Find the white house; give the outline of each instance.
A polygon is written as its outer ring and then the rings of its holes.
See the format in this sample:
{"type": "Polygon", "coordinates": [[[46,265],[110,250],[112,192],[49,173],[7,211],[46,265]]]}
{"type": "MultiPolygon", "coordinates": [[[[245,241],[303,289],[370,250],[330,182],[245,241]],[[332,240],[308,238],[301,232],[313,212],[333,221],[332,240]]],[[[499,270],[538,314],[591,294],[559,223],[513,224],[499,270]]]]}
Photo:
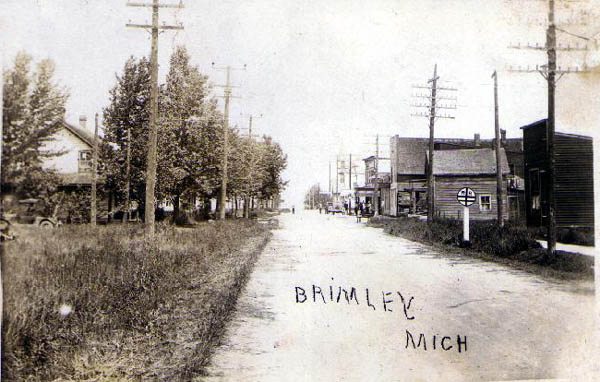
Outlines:
{"type": "Polygon", "coordinates": [[[45,158],[42,164],[43,168],[55,170],[61,177],[65,185],[82,185],[91,184],[93,145],[94,137],[93,132],[89,131],[86,126],[87,119],[84,115],[79,118],[79,127],[75,126],[63,121],[61,128],[52,136],[52,139],[44,143],[42,147],[43,151],[55,153],[59,153],[60,155],[45,158]]]}

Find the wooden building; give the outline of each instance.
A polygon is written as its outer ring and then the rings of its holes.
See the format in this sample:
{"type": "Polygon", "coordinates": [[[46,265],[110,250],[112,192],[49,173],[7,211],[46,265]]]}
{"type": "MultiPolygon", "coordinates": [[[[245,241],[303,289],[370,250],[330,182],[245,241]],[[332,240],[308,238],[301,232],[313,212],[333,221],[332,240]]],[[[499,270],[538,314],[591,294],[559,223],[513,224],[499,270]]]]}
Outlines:
{"type": "Polygon", "coordinates": [[[87,129],[85,116],[81,116],[79,119],[80,126],[75,126],[63,121],[60,127],[50,139],[42,144],[40,151],[60,154],[43,158],[42,168],[53,171],[61,177],[64,186],[90,186],[92,181],[92,160],[94,140],[94,132],[87,129]]]}
{"type": "MultiPolygon", "coordinates": [[[[418,213],[426,211],[426,155],[429,145],[429,138],[408,138],[395,136],[390,139],[391,166],[390,201],[389,215],[397,216],[403,213],[418,213]]],[[[504,150],[510,172],[507,176],[507,202],[510,219],[519,219],[525,216],[523,153],[523,140],[519,138],[506,138],[506,132],[501,129],[501,145],[504,150]]],[[[474,134],[474,139],[452,138],[437,138],[434,142],[434,151],[446,151],[470,149],[494,149],[495,139],[481,139],[479,134],[474,134]]]]}
{"type": "Polygon", "coordinates": [[[389,172],[378,170],[389,168],[389,164],[387,166],[374,156],[363,159],[365,165],[364,180],[364,186],[355,186],[355,198],[357,203],[361,202],[372,207],[370,212],[380,215],[383,214],[389,214],[389,198],[390,176],[389,172]]]}
{"type": "MultiPolygon", "coordinates": [[[[594,224],[593,153],[592,137],[556,132],[554,140],[555,146],[555,214],[557,227],[580,227],[593,228],[594,224]]],[[[525,192],[527,224],[531,226],[546,226],[549,208],[548,201],[548,163],[546,129],[546,118],[521,128],[523,132],[524,152],[525,192]]]]}
{"type": "MultiPolygon", "coordinates": [[[[434,151],[434,164],[433,168],[435,204],[435,214],[443,218],[461,218],[463,207],[457,202],[457,192],[464,187],[468,187],[474,190],[477,198],[475,203],[469,209],[471,219],[478,220],[486,220],[497,219],[497,191],[496,168],[496,158],[494,149],[479,149],[447,150],[434,151]]],[[[503,176],[503,189],[507,189],[507,176],[510,172],[504,149],[501,149],[501,168],[503,176]]],[[[505,220],[509,217],[508,210],[505,209],[505,220]]],[[[508,195],[504,194],[504,202],[505,206],[508,195]]]]}

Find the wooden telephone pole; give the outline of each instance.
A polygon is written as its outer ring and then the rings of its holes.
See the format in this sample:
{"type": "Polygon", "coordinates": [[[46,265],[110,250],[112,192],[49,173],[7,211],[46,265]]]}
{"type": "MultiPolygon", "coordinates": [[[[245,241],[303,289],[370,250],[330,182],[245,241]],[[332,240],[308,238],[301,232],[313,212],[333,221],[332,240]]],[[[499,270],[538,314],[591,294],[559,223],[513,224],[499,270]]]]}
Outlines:
{"type": "Polygon", "coordinates": [[[95,120],[94,139],[93,143],[94,145],[93,149],[92,166],[92,175],[91,196],[91,200],[90,221],[92,226],[96,226],[97,212],[96,187],[97,189],[97,172],[98,150],[98,112],[95,115],[95,120]]]}
{"type": "MultiPolygon", "coordinates": [[[[546,32],[546,42],[545,46],[527,44],[523,46],[519,44],[510,48],[540,50],[547,52],[547,65],[537,66],[531,69],[527,68],[509,68],[509,71],[514,72],[529,73],[538,72],[546,79],[548,87],[548,99],[547,103],[548,109],[546,136],[547,163],[548,163],[547,173],[548,185],[547,183],[548,201],[547,212],[548,216],[547,229],[547,250],[549,256],[554,256],[556,248],[556,219],[555,215],[556,211],[555,198],[555,145],[554,141],[555,131],[555,93],[556,83],[564,74],[573,73],[585,73],[587,70],[576,67],[574,69],[568,68],[564,70],[557,66],[557,51],[585,51],[589,49],[585,46],[558,45],[556,34],[557,30],[571,36],[591,42],[595,39],[578,35],[557,27],[555,20],[555,0],[548,0],[548,26],[546,32]]],[[[577,1],[564,0],[565,4],[577,1]]]]}
{"type": "Polygon", "coordinates": [[[232,88],[235,87],[230,84],[231,71],[236,69],[230,66],[222,67],[216,67],[212,64],[214,70],[224,70],[226,73],[226,81],[225,85],[219,86],[224,88],[224,94],[222,97],[224,101],[223,134],[223,152],[221,174],[221,187],[219,199],[219,205],[218,218],[224,220],[226,216],[226,199],[227,191],[228,169],[228,160],[229,146],[228,142],[229,138],[229,116],[230,98],[240,98],[238,97],[232,96],[232,88]]]}
{"type": "Polygon", "coordinates": [[[413,88],[422,89],[429,89],[429,95],[417,95],[414,97],[426,98],[430,99],[428,103],[416,103],[410,106],[417,107],[423,107],[428,109],[427,113],[422,112],[410,114],[413,116],[425,117],[429,119],[429,142],[427,174],[427,194],[428,216],[428,223],[433,222],[435,216],[434,179],[433,175],[434,145],[434,136],[435,120],[438,118],[445,118],[454,119],[454,117],[446,114],[438,114],[437,109],[456,109],[456,105],[445,104],[439,104],[437,101],[444,99],[449,100],[455,100],[455,98],[442,97],[438,96],[438,91],[444,90],[449,91],[456,91],[456,88],[442,87],[438,86],[437,64],[435,64],[432,78],[427,81],[432,85],[424,86],[413,86],[413,88]]]}
{"type": "MultiPolygon", "coordinates": [[[[255,117],[251,114],[246,115],[249,119],[248,130],[248,141],[250,142],[254,139],[254,135],[252,134],[252,130],[253,118],[262,118],[262,113],[259,117],[255,117]]],[[[250,208],[250,196],[246,195],[244,198],[244,205],[243,214],[244,218],[249,218],[250,208]]],[[[254,161],[249,161],[248,166],[250,166],[250,177],[254,176],[253,172],[254,168],[254,161]]]]}
{"type": "Polygon", "coordinates": [[[126,184],[125,195],[126,199],[125,206],[125,210],[122,218],[123,224],[130,219],[131,208],[130,205],[130,175],[131,169],[130,171],[131,153],[131,127],[129,126],[127,131],[127,135],[126,168],[126,184]]]}
{"type": "Polygon", "coordinates": [[[335,191],[337,195],[339,192],[339,187],[338,189],[339,181],[339,156],[336,156],[336,186],[335,191]]]}
{"type": "Polygon", "coordinates": [[[159,26],[159,8],[184,8],[183,4],[159,4],[158,0],[153,0],[152,4],[146,3],[127,3],[127,6],[152,8],[152,25],[132,24],[126,24],[127,27],[149,29],[151,30],[151,57],[150,61],[151,69],[151,99],[150,128],[147,157],[146,186],[145,211],[145,226],[146,234],[150,235],[154,235],[155,209],[155,192],[157,160],[158,100],[158,38],[159,30],[182,30],[184,26],[169,26],[165,25],[159,26]]]}
{"type": "Polygon", "coordinates": [[[497,192],[497,219],[500,227],[504,227],[504,209],[503,196],[504,192],[501,156],[501,141],[499,123],[498,100],[498,80],[497,73],[495,70],[492,76],[494,79],[494,96],[495,108],[494,106],[495,114],[495,138],[496,170],[497,192]]]}
{"type": "Polygon", "coordinates": [[[328,189],[330,193],[332,192],[331,179],[331,161],[329,161],[329,172],[328,185],[328,189]]]}
{"type": "Polygon", "coordinates": [[[349,189],[352,190],[352,154],[349,154],[349,189]]]}

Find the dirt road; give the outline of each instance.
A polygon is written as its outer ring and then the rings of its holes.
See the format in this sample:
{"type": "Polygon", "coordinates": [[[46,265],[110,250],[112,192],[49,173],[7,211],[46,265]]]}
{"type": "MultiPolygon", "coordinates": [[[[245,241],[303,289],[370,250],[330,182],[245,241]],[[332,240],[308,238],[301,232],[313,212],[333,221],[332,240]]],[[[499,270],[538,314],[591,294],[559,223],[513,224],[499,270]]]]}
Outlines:
{"type": "Polygon", "coordinates": [[[593,283],[550,281],[496,264],[437,253],[421,245],[388,235],[379,229],[366,227],[350,217],[304,212],[281,216],[281,227],[265,250],[238,304],[238,310],[229,326],[225,339],[214,355],[206,381],[372,381],[491,380],[587,377],[591,363],[587,347],[590,342],[593,322],[593,283]]]}

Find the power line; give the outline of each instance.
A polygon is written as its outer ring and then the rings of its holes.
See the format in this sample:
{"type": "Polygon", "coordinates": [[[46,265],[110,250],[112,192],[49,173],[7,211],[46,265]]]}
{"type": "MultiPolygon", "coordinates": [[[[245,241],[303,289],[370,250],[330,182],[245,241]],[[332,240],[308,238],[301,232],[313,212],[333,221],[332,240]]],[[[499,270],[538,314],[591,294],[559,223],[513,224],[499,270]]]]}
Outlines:
{"type": "MultiPolygon", "coordinates": [[[[456,88],[438,85],[439,77],[437,74],[437,64],[435,64],[432,78],[427,81],[432,85],[413,85],[413,89],[428,89],[429,91],[427,95],[429,100],[427,104],[421,102],[410,105],[419,108],[426,108],[427,112],[417,112],[411,113],[411,116],[425,117],[429,119],[429,128],[430,132],[429,143],[429,149],[427,187],[428,219],[428,223],[431,224],[434,218],[435,199],[433,195],[433,162],[434,140],[434,135],[435,119],[440,118],[454,119],[454,116],[447,114],[438,114],[437,109],[456,109],[456,106],[451,104],[437,104],[438,98],[444,97],[437,93],[443,91],[457,91],[456,88]]],[[[455,97],[445,96],[451,100],[455,97]]],[[[424,98],[419,95],[419,98],[424,98]]]]}
{"type": "Polygon", "coordinates": [[[180,25],[176,26],[159,25],[159,8],[175,8],[180,9],[185,7],[182,3],[176,4],[159,4],[158,0],[153,0],[153,3],[137,3],[133,2],[127,3],[127,6],[136,7],[145,7],[152,8],[152,25],[140,24],[126,24],[127,27],[137,28],[150,29],[152,37],[151,42],[151,95],[150,130],[148,146],[147,161],[145,212],[145,224],[146,232],[149,236],[154,234],[155,211],[155,192],[157,160],[158,100],[158,38],[159,30],[182,30],[183,26],[180,25]]]}
{"type": "MultiPolygon", "coordinates": [[[[546,42],[544,46],[527,44],[522,49],[544,50],[547,54],[547,64],[540,66],[536,65],[535,69],[508,69],[512,72],[538,72],[547,80],[548,88],[547,144],[548,168],[547,174],[548,178],[548,229],[547,248],[549,256],[553,256],[556,248],[556,236],[555,197],[554,193],[555,185],[555,149],[554,145],[555,125],[555,90],[557,81],[565,74],[572,73],[580,73],[587,72],[587,67],[580,71],[578,67],[574,69],[568,68],[565,70],[557,65],[557,51],[587,50],[589,48],[576,45],[574,49],[569,45],[565,46],[557,43],[557,39],[556,34],[557,30],[570,35],[581,38],[588,41],[592,41],[592,38],[588,38],[571,33],[557,27],[555,20],[555,0],[548,0],[548,24],[546,34],[546,42]]],[[[516,48],[522,48],[518,44],[516,48]]],[[[565,2],[575,2],[573,0],[565,2]]]]}
{"type": "Polygon", "coordinates": [[[244,114],[240,113],[241,116],[244,117],[248,118],[249,123],[247,128],[239,128],[241,129],[248,130],[248,132],[247,137],[251,139],[255,137],[259,137],[259,135],[257,134],[252,134],[253,119],[258,119],[263,117],[262,113],[261,115],[256,116],[252,114],[244,114]]]}
{"type": "Polygon", "coordinates": [[[239,98],[241,97],[231,95],[233,86],[230,84],[231,70],[245,70],[245,64],[243,68],[232,68],[231,66],[221,67],[215,67],[214,62],[212,64],[214,70],[224,70],[226,73],[226,81],[225,85],[215,85],[224,88],[224,95],[221,97],[225,99],[224,108],[223,133],[223,143],[224,145],[222,161],[222,174],[220,195],[219,202],[219,219],[224,220],[226,211],[226,194],[228,170],[228,155],[229,149],[228,145],[229,123],[229,107],[231,98],[239,98]]]}

